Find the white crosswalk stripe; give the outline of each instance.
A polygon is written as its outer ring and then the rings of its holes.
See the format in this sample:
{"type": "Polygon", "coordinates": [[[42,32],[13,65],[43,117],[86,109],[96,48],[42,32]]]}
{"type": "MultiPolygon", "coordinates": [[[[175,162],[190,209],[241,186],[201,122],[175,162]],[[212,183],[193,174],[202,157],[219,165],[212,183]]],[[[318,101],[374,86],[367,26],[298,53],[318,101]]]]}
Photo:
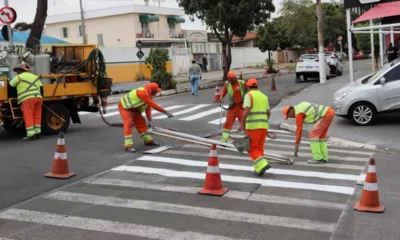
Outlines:
{"type": "MultiPolygon", "coordinates": [[[[153,154],[138,155],[128,164],[116,167],[103,174],[35,199],[33,203],[28,202],[0,213],[0,221],[5,222],[10,219],[14,224],[40,224],[43,229],[61,228],[78,229],[82,235],[81,239],[85,239],[85,234],[108,234],[108,238],[118,239],[122,235],[155,239],[265,239],[265,235],[273,230],[278,238],[271,237],[267,239],[302,239],[330,239],[342,212],[346,207],[349,197],[353,194],[356,181],[360,179],[360,175],[372,152],[334,146],[329,147],[338,157],[326,164],[308,165],[307,161],[310,151],[305,145],[300,148],[300,156],[293,165],[273,164],[263,177],[254,174],[251,160],[247,155],[217,150],[223,187],[230,188],[221,198],[199,195],[198,192],[204,185],[210,152],[208,147],[186,144],[168,149],[162,146],[163,152],[153,151],[153,154]],[[260,226],[266,231],[259,231],[260,226]],[[254,232],[250,237],[249,231],[254,232]]],[[[279,142],[266,143],[266,151],[290,155],[292,149],[285,150],[282,145],[291,143],[279,142]]],[[[35,230],[34,225],[26,225],[24,232],[28,239],[35,230]]],[[[278,139],[289,139],[294,138],[293,134],[285,132],[277,133],[278,139]]],[[[68,238],[68,231],[59,231],[58,238],[68,238]]],[[[0,237],[15,238],[12,234],[2,236],[0,230],[0,237]]]]}

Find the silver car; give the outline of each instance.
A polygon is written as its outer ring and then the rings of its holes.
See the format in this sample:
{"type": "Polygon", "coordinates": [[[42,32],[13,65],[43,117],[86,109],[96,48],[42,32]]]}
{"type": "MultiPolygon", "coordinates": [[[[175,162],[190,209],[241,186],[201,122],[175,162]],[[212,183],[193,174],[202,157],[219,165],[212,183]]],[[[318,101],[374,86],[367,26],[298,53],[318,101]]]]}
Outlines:
{"type": "Polygon", "coordinates": [[[400,111],[400,58],[398,58],[390,63],[385,65],[381,70],[363,77],[343,87],[334,93],[333,102],[333,107],[337,116],[343,117],[351,120],[354,124],[363,126],[373,124],[378,114],[390,113],[400,111]]]}

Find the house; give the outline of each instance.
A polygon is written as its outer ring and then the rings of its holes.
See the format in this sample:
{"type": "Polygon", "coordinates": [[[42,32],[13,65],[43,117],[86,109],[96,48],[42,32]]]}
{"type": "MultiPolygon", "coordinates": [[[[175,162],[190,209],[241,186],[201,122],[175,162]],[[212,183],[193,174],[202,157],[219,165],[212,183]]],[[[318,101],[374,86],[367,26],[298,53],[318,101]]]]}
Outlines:
{"type": "MultiPolygon", "coordinates": [[[[149,47],[160,46],[169,47],[172,43],[185,42],[184,35],[181,30],[181,23],[186,22],[183,17],[184,13],[181,9],[170,8],[139,5],[130,5],[103,9],[85,11],[85,27],[88,44],[96,44],[102,47],[134,47],[138,39],[144,43],[144,47],[149,47]]],[[[72,13],[51,16],[47,16],[45,33],[50,36],[62,39],[71,43],[83,43],[82,29],[80,12],[72,13]]]]}
{"type": "Polygon", "coordinates": [[[242,38],[235,36],[233,36],[232,41],[233,47],[255,47],[254,44],[256,36],[256,32],[248,32],[250,33],[246,33],[246,35],[242,38]]]}

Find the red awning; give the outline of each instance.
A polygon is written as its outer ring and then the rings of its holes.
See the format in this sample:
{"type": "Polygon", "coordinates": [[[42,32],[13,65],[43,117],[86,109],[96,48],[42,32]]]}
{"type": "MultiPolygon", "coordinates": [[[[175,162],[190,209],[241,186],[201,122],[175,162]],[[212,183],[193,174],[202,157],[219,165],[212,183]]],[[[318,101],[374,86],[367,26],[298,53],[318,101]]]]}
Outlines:
{"type": "Polygon", "coordinates": [[[353,24],[356,23],[364,21],[369,20],[380,18],[396,16],[400,15],[400,1],[396,1],[396,2],[383,3],[379,4],[373,8],[366,12],[354,21],[353,20],[353,24]]]}

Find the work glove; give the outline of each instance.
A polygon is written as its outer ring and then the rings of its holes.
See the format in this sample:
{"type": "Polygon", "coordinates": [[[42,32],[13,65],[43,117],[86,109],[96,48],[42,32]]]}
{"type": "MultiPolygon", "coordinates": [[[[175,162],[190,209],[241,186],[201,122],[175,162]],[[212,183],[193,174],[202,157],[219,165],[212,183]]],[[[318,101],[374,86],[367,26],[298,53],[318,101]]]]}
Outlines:
{"type": "Polygon", "coordinates": [[[163,113],[169,117],[167,118],[172,118],[175,116],[173,114],[168,111],[166,111],[163,113]]]}

